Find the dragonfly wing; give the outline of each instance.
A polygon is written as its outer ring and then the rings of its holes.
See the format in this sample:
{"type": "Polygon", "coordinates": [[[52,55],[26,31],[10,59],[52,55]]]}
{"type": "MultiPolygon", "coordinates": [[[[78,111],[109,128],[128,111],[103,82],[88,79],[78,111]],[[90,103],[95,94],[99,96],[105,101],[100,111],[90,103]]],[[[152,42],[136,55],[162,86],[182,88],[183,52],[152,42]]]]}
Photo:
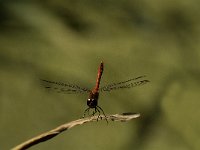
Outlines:
{"type": "Polygon", "coordinates": [[[110,84],[101,88],[100,89],[101,92],[105,91],[109,91],[113,90],[122,89],[130,88],[146,84],[147,83],[151,81],[144,79],[142,79],[146,76],[140,76],[135,78],[134,78],[124,81],[116,83],[110,84]]]}
{"type": "Polygon", "coordinates": [[[59,82],[46,80],[44,79],[40,79],[44,84],[45,88],[50,91],[54,91],[60,93],[68,94],[81,93],[90,92],[90,90],[86,88],[83,88],[73,84],[59,82]]]}

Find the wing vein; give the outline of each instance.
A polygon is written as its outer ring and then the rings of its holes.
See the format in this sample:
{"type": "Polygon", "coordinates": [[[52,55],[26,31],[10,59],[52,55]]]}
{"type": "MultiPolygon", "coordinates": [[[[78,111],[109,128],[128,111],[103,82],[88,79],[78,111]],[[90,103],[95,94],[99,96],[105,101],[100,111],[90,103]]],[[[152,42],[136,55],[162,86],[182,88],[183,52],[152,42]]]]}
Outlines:
{"type": "Polygon", "coordinates": [[[134,78],[124,81],[116,83],[113,83],[106,86],[104,86],[99,90],[104,91],[108,91],[120,89],[130,88],[146,84],[146,83],[151,81],[147,80],[139,80],[145,77],[147,76],[140,76],[135,78],[134,78]],[[139,81],[136,81],[137,80],[139,81]]]}
{"type": "Polygon", "coordinates": [[[77,93],[90,92],[90,90],[86,88],[83,88],[77,85],[66,83],[59,82],[55,81],[51,81],[43,79],[39,79],[42,81],[48,84],[48,86],[45,86],[46,89],[58,91],[56,92],[60,93],[64,93],[68,94],[77,93]],[[51,86],[52,85],[54,86],[51,86]],[[59,87],[60,86],[62,87],[59,87]]]}

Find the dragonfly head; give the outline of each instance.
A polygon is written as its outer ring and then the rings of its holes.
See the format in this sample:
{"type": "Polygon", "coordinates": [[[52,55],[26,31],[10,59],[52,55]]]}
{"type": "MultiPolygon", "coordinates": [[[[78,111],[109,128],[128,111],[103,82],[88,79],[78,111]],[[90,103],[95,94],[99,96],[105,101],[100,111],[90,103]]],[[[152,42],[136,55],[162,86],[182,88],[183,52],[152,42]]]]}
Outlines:
{"type": "Polygon", "coordinates": [[[92,99],[88,98],[87,103],[87,105],[91,108],[95,108],[97,105],[97,100],[96,99],[92,99]]]}
{"type": "Polygon", "coordinates": [[[92,93],[94,92],[91,92],[87,101],[87,105],[91,108],[96,108],[96,107],[98,104],[98,99],[99,93],[98,92],[92,93]]]}

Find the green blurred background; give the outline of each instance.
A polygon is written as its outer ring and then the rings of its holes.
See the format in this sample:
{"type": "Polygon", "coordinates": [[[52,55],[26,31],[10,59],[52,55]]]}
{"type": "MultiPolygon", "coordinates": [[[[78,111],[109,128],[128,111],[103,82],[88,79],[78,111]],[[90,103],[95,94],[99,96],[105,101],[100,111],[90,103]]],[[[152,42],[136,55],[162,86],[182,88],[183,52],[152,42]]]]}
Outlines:
{"type": "Polygon", "coordinates": [[[154,0],[55,0],[38,1],[34,0],[0,0],[0,133],[0,149],[9,149],[26,140],[66,122],[77,119],[82,115],[86,105],[87,94],[66,95],[45,91],[39,80],[40,78],[77,84],[84,87],[92,88],[95,82],[98,66],[103,59],[105,67],[101,85],[124,80],[141,75],[146,75],[151,82],[143,86],[131,89],[114,91],[109,93],[101,93],[99,102],[106,114],[111,114],[127,112],[141,112],[141,118],[125,123],[111,122],[107,125],[105,121],[91,123],[76,127],[50,140],[32,147],[33,150],[62,150],[66,149],[109,150],[153,150],[157,149],[168,150],[200,150],[200,144],[200,89],[200,18],[199,20],[200,0],[168,0],[164,1],[154,0]]]}

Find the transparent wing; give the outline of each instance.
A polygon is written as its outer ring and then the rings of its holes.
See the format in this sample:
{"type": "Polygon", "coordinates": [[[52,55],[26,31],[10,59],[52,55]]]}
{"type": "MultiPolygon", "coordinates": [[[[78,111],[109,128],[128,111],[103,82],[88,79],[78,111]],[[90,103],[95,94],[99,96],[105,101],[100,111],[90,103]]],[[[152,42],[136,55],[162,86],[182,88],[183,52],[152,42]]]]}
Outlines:
{"type": "Polygon", "coordinates": [[[90,92],[90,90],[86,88],[83,88],[73,84],[59,82],[46,80],[44,79],[40,79],[44,84],[45,88],[49,90],[50,91],[54,91],[59,93],[70,94],[81,93],[90,92]]]}
{"type": "Polygon", "coordinates": [[[134,78],[124,81],[116,83],[114,83],[101,87],[100,90],[101,92],[106,91],[108,91],[120,89],[130,88],[146,84],[147,83],[151,81],[145,79],[143,78],[147,76],[140,76],[135,78],[134,78]]]}

